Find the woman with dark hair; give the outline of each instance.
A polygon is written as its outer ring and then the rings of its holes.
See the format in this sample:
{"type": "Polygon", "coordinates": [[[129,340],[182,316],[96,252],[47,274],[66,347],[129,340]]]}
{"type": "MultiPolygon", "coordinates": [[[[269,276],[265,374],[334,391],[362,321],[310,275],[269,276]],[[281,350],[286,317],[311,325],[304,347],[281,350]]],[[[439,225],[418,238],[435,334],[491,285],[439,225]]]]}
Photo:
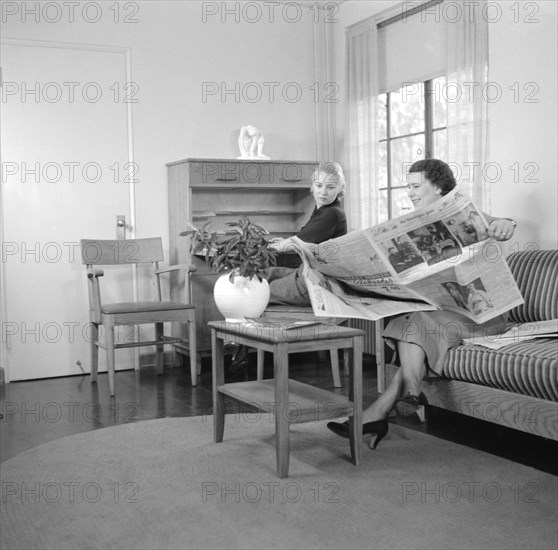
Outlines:
{"type": "MultiPolygon", "coordinates": [[[[428,369],[439,375],[442,371],[444,360],[448,350],[460,344],[462,339],[480,334],[487,335],[502,332],[508,316],[502,315],[483,324],[476,324],[468,318],[457,313],[440,310],[438,311],[418,312],[401,315],[392,319],[383,332],[383,336],[390,347],[396,351],[400,366],[388,387],[375,402],[363,411],[363,433],[376,434],[374,449],[388,431],[387,415],[399,401],[415,408],[426,403],[426,397],[420,392],[421,382],[428,369]]],[[[448,165],[440,160],[426,159],[412,164],[407,177],[407,193],[415,208],[428,205],[450,192],[456,185],[455,179],[448,165]]],[[[500,241],[505,241],[512,237],[516,223],[509,218],[496,218],[485,215],[488,225],[488,236],[500,241]]],[[[327,427],[338,435],[349,438],[349,423],[329,422],[327,427]]]]}

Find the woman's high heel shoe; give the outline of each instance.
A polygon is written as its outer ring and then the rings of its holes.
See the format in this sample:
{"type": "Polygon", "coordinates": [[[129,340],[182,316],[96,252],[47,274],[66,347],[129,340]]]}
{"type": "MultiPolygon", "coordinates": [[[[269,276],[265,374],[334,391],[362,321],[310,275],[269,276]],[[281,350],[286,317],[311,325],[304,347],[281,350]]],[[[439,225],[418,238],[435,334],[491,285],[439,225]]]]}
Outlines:
{"type": "MultiPolygon", "coordinates": [[[[384,419],[375,421],[362,424],[362,431],[363,435],[370,434],[376,434],[376,438],[374,442],[373,449],[376,449],[379,443],[385,436],[388,433],[389,427],[387,420],[384,419]]],[[[343,423],[333,422],[328,422],[327,427],[337,435],[345,438],[349,438],[349,420],[343,423]]]]}
{"type": "Polygon", "coordinates": [[[418,396],[409,393],[396,401],[395,405],[397,412],[403,416],[410,416],[415,413],[419,416],[420,421],[423,422],[426,420],[424,407],[428,404],[428,400],[422,391],[418,396]]]}
{"type": "Polygon", "coordinates": [[[397,403],[403,403],[415,407],[428,405],[428,401],[424,393],[422,391],[418,396],[408,393],[405,397],[397,399],[397,403]]]}

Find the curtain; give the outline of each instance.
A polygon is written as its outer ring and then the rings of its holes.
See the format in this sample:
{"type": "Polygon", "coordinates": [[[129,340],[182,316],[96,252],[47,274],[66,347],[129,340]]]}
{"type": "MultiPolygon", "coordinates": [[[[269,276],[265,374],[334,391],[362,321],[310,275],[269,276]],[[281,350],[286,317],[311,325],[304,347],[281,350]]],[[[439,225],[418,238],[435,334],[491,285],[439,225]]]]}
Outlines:
{"type": "Polygon", "coordinates": [[[475,2],[465,2],[458,0],[461,5],[461,13],[466,15],[447,22],[447,62],[446,79],[448,146],[448,159],[460,186],[472,197],[474,203],[485,212],[490,212],[490,190],[491,166],[488,161],[489,153],[489,123],[487,98],[491,92],[488,82],[488,19],[482,15],[486,12],[486,0],[479,0],[475,2]]]}
{"type": "Polygon", "coordinates": [[[348,179],[345,206],[347,213],[349,230],[361,229],[378,224],[379,185],[377,124],[378,102],[378,43],[376,22],[372,19],[368,19],[358,24],[350,27],[346,31],[348,110],[348,179]]]}

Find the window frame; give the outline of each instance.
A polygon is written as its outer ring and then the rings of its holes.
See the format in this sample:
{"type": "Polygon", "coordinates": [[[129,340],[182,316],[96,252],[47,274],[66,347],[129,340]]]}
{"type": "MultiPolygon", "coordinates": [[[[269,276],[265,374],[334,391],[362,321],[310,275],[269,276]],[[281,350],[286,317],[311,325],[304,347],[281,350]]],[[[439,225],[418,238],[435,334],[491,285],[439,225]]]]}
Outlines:
{"type": "Polygon", "coordinates": [[[393,190],[406,189],[406,186],[393,186],[392,161],[392,143],[397,140],[417,136],[424,135],[425,153],[424,158],[432,158],[434,146],[434,132],[447,131],[447,125],[434,127],[434,104],[436,93],[434,81],[439,78],[444,78],[444,75],[439,75],[422,82],[424,96],[422,100],[424,104],[424,127],[422,131],[398,135],[395,137],[391,137],[391,94],[397,93],[406,86],[381,94],[386,96],[386,134],[384,138],[378,140],[378,144],[386,143],[387,181],[387,186],[378,188],[379,193],[386,192],[387,198],[387,219],[390,220],[393,216],[393,190]]]}

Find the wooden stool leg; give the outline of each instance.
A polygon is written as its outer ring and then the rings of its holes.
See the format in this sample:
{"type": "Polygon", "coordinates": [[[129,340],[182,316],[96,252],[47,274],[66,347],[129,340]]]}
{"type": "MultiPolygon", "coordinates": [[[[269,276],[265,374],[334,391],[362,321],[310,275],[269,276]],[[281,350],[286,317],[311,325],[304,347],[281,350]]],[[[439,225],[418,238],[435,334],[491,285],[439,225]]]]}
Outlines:
{"type": "Polygon", "coordinates": [[[212,368],[213,390],[213,413],[214,435],[214,442],[220,442],[223,440],[225,419],[225,396],[217,390],[218,386],[224,384],[224,347],[223,340],[217,337],[215,332],[212,328],[212,368]]]}
{"type": "Polygon", "coordinates": [[[265,351],[261,350],[262,349],[257,349],[257,380],[263,380],[265,351]]]}
{"type": "Polygon", "coordinates": [[[288,477],[289,466],[290,446],[289,421],[287,417],[287,410],[289,401],[288,380],[288,361],[287,344],[282,343],[275,346],[274,353],[274,371],[275,397],[276,451],[277,473],[280,478],[284,478],[288,477]]]}
{"type": "Polygon", "coordinates": [[[198,371],[197,351],[196,334],[196,325],[195,320],[191,319],[188,323],[189,337],[189,357],[191,378],[191,382],[192,386],[196,386],[197,382],[197,377],[201,372],[201,360],[200,363],[200,370],[198,371]]]}
{"type": "MultiPolygon", "coordinates": [[[[156,345],[156,374],[163,374],[164,366],[164,347],[163,343],[161,343],[156,345]]],[[[163,323],[155,323],[155,329],[156,339],[158,342],[162,342],[164,331],[164,327],[163,323]]]]}
{"type": "Polygon", "coordinates": [[[115,348],[114,325],[110,324],[111,325],[106,325],[106,342],[107,364],[110,396],[113,397],[115,394],[115,348]]]}
{"type": "Polygon", "coordinates": [[[99,329],[99,325],[95,323],[91,323],[92,329],[92,333],[90,347],[90,355],[91,375],[91,379],[92,383],[97,383],[98,369],[98,351],[99,329]]]}
{"type": "Polygon", "coordinates": [[[330,356],[331,362],[332,372],[334,383],[334,387],[338,388],[342,387],[340,378],[339,363],[338,349],[330,349],[330,356]]]}
{"type": "Polygon", "coordinates": [[[362,369],[363,337],[361,336],[353,337],[353,342],[351,354],[352,356],[352,366],[350,374],[349,398],[353,405],[353,414],[349,420],[350,444],[352,460],[355,465],[360,465],[362,461],[362,369]]]}

